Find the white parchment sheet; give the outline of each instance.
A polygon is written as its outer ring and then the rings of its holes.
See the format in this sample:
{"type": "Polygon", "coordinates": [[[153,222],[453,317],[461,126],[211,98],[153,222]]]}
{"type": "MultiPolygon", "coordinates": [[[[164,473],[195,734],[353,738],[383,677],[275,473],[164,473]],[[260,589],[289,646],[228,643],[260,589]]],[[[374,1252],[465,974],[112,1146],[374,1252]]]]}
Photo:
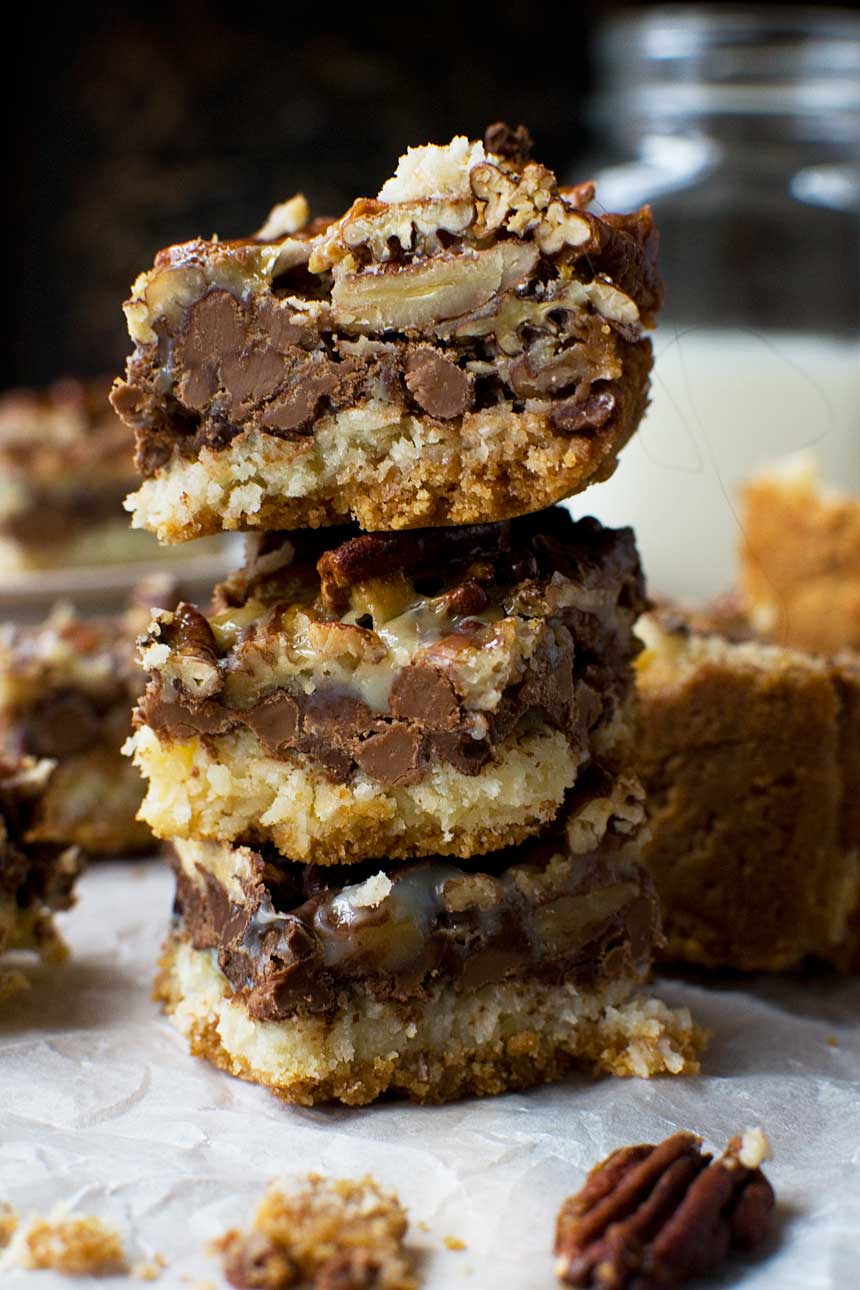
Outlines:
{"type": "MultiPolygon", "coordinates": [[[[210,1238],[248,1219],[268,1179],[282,1173],[313,1170],[339,1177],[370,1173],[396,1189],[409,1211],[429,1290],[467,1287],[494,1290],[549,1290],[554,1284],[550,1251],[555,1215],[562,1198],[579,1188],[587,1169],[618,1145],[661,1139],[678,1128],[693,1129],[719,1150],[733,1131],[760,1124],[770,1136],[776,1158],[766,1167],[780,1202],[772,1247],[751,1263],[736,1263],[713,1285],[792,1290],[860,1286],[860,981],[829,977],[708,984],[661,980],[659,990],[672,1003],[686,1003],[715,1034],[701,1077],[650,1081],[583,1080],[499,1098],[424,1109],[396,1103],[367,1109],[293,1109],[280,1104],[264,1090],[233,1079],[188,1056],[184,1043],[148,999],[153,966],[170,911],[172,879],[158,862],[95,865],[80,885],[80,903],[62,922],[74,956],[62,970],[35,973],[33,989],[7,1002],[0,1014],[0,1195],[22,1212],[48,1213],[57,1204],[102,1217],[121,1231],[133,1260],[160,1253],[167,1262],[159,1287],[223,1286],[218,1264],[204,1249],[210,1238]],[[466,1242],[461,1253],[444,1248],[447,1235],[466,1242]]],[[[55,1290],[98,1285],[104,1290],[135,1284],[124,1278],[67,1280],[49,1272],[14,1271],[3,1276],[3,1290],[55,1290]]]]}

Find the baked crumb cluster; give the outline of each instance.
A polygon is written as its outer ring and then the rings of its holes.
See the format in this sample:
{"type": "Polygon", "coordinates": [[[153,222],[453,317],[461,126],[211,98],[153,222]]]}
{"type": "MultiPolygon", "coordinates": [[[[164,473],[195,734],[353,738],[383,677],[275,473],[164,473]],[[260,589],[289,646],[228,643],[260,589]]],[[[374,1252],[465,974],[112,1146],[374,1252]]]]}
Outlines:
{"type": "MultiPolygon", "coordinates": [[[[103,1276],[129,1273],[129,1265],[120,1234],[98,1217],[91,1215],[73,1215],[51,1218],[36,1217],[24,1222],[7,1207],[7,1224],[12,1224],[0,1267],[36,1270],[51,1270],[68,1277],[103,1276]]],[[[3,1220],[0,1215],[0,1233],[3,1220]]],[[[0,1238],[0,1248],[5,1243],[0,1238]]]]}
{"type": "Polygon", "coordinates": [[[416,1290],[419,1283],[405,1239],[408,1227],[407,1215],[394,1192],[382,1189],[369,1174],[360,1180],[330,1179],[314,1174],[270,1184],[247,1233],[234,1228],[214,1243],[213,1249],[220,1254],[226,1279],[241,1290],[287,1290],[287,1286],[315,1288],[372,1286],[382,1290],[416,1290]]]}

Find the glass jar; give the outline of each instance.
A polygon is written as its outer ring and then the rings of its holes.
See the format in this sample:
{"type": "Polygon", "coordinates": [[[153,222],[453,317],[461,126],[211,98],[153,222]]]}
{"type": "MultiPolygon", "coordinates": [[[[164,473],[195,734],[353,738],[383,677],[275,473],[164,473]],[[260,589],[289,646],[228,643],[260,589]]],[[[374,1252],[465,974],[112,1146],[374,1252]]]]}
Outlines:
{"type": "Polygon", "coordinates": [[[600,29],[596,45],[598,80],[593,112],[600,152],[575,178],[594,175],[600,209],[626,210],[650,201],[662,235],[661,259],[667,299],[656,337],[651,408],[612,480],[588,493],[587,507],[607,523],[635,525],[652,591],[700,600],[731,586],[739,527],[737,493],[742,480],[793,453],[813,453],[827,482],[860,493],[860,17],[845,10],[760,8],[755,12],[706,6],[666,6],[616,18],[600,29]]]}

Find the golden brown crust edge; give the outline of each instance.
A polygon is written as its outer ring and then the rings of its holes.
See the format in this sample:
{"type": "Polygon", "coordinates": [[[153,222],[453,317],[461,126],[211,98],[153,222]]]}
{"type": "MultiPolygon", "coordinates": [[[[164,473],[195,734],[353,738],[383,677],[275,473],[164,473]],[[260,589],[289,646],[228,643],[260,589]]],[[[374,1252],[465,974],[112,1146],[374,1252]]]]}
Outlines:
{"type": "MultiPolygon", "coordinates": [[[[309,1106],[336,1102],[357,1106],[370,1104],[384,1094],[394,1094],[419,1104],[439,1104],[469,1096],[491,1096],[560,1080],[574,1072],[622,1076],[698,1073],[700,1054],[709,1036],[691,1020],[685,1010],[672,1011],[657,1000],[644,1000],[640,1033],[635,1037],[628,1022],[607,1023],[603,1012],[595,1018],[580,1018],[565,1041],[527,1025],[466,1052],[449,1046],[442,1054],[424,1049],[364,1061],[340,1062],[334,1073],[324,1078],[292,1079],[286,1084],[253,1067],[243,1055],[229,1052],[222,1041],[214,1015],[196,1017],[190,1026],[183,1026],[192,1054],[245,1081],[261,1084],[286,1103],[309,1106]]],[[[175,957],[181,940],[172,934],[164,945],[152,996],[171,1017],[185,1001],[177,976],[175,957]]]]}

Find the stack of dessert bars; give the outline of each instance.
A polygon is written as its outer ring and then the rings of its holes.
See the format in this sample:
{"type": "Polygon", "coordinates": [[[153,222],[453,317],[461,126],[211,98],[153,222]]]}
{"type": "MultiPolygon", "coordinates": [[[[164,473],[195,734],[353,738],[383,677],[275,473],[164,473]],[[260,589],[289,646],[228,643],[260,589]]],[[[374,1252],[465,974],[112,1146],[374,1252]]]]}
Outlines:
{"type": "Polygon", "coordinates": [[[590,186],[561,189],[550,171],[530,161],[528,133],[497,125],[484,139],[410,149],[376,199],[360,199],[337,221],[312,221],[300,196],[276,208],[256,236],[239,241],[198,240],[164,250],[135,284],[125,310],[135,348],[112,399],[135,432],[143,484],[129,502],[136,524],[173,543],[231,528],[249,530],[245,565],[218,587],[206,613],[188,603],[156,614],[140,648],[149,679],[130,744],[149,785],[141,816],[169,845],[176,876],[176,907],[156,992],[197,1054],[292,1101],[365,1103],[390,1090],[426,1102],[554,1080],[575,1066],[639,1075],[695,1069],[699,1035],[688,1015],[636,994],[660,936],[654,888],[637,863],[644,818],[642,792],[629,769],[635,710],[633,626],[646,601],[633,533],[575,519],[556,502],[608,476],[646,406],[652,347],[642,334],[661,302],[651,213],[595,216],[590,186]]]}

